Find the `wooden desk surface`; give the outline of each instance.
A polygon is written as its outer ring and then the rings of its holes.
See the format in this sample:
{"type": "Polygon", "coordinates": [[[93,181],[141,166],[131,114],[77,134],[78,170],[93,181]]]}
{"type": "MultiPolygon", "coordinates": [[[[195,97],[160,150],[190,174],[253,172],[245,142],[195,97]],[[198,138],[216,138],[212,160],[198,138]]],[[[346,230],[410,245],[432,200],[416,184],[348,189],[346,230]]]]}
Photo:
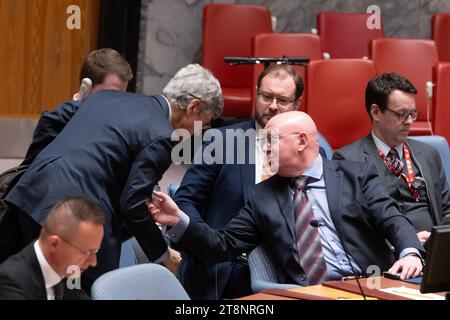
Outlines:
{"type": "MultiPolygon", "coordinates": [[[[315,285],[313,286],[295,288],[287,290],[293,292],[327,298],[341,300],[363,300],[363,297],[359,293],[354,293],[339,289],[332,288],[322,285],[315,285]]],[[[382,277],[371,277],[369,278],[360,279],[360,283],[363,289],[383,289],[391,287],[398,287],[402,286],[414,289],[419,289],[420,285],[413,284],[403,281],[389,279],[382,277]]],[[[259,293],[245,297],[240,298],[237,300],[297,300],[302,298],[285,297],[278,295],[267,293],[259,293]]],[[[348,280],[344,282],[346,283],[357,285],[356,280],[348,280]]],[[[367,297],[367,300],[377,300],[377,298],[367,297]]],[[[439,293],[439,295],[444,295],[443,293],[439,293]]]]}

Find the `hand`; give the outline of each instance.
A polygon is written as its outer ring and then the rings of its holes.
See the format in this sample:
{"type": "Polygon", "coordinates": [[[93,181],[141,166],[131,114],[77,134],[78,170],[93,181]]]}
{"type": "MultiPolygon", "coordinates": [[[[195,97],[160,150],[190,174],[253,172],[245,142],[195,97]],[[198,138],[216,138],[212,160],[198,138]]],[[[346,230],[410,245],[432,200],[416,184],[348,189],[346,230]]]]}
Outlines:
{"type": "Polygon", "coordinates": [[[417,234],[419,241],[423,244],[427,241],[431,234],[430,232],[426,231],[420,231],[422,232],[418,232],[417,234]]]}
{"type": "Polygon", "coordinates": [[[169,249],[169,256],[163,263],[165,267],[169,270],[176,276],[178,275],[178,271],[182,261],[181,254],[177,251],[170,248],[169,249]]]}
{"type": "Polygon", "coordinates": [[[165,225],[172,226],[178,223],[181,214],[179,208],[171,198],[165,194],[157,191],[153,191],[154,196],[152,201],[147,202],[148,212],[156,222],[165,225]]]}
{"type": "Polygon", "coordinates": [[[407,279],[419,276],[423,268],[421,259],[415,254],[409,254],[395,262],[393,266],[389,269],[388,273],[399,274],[401,271],[400,278],[403,279],[407,279]]]}

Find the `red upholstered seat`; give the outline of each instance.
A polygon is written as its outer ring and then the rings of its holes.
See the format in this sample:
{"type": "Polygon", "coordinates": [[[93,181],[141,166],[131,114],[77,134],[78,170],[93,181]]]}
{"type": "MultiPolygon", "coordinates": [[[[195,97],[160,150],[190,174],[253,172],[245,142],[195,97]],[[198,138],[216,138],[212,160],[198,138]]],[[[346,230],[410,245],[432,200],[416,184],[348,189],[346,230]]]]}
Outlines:
{"type": "Polygon", "coordinates": [[[432,16],[432,37],[436,44],[437,49],[439,58],[439,61],[450,62],[450,13],[439,13],[432,16]]]}
{"type": "Polygon", "coordinates": [[[203,13],[203,35],[202,58],[202,65],[211,70],[220,82],[223,90],[224,100],[224,107],[223,116],[232,116],[246,118],[250,117],[252,113],[251,98],[252,70],[252,66],[231,66],[223,61],[225,56],[242,56],[247,57],[251,55],[251,39],[255,34],[272,32],[271,15],[267,7],[252,5],[222,4],[218,3],[205,5],[203,13]]]}
{"type": "MultiPolygon", "coordinates": [[[[416,98],[416,108],[420,113],[416,123],[412,126],[410,135],[427,135],[431,133],[430,127],[427,120],[427,110],[426,83],[433,80],[433,67],[438,61],[438,57],[436,47],[433,40],[419,39],[393,39],[385,38],[383,39],[376,39],[371,42],[371,57],[375,64],[376,69],[378,73],[396,72],[404,76],[410,80],[418,90],[416,98]]],[[[433,118],[432,101],[429,101],[429,119],[431,123],[433,118]]]]}
{"type": "Polygon", "coordinates": [[[434,88],[434,94],[433,98],[434,102],[434,111],[433,124],[434,134],[444,136],[450,142],[450,92],[449,88],[450,82],[450,63],[440,63],[435,66],[434,71],[434,80],[436,85],[434,88]]]}
{"type": "MultiPolygon", "coordinates": [[[[254,36],[252,44],[252,57],[299,57],[304,56],[308,57],[312,60],[317,60],[322,59],[322,55],[320,39],[317,35],[298,33],[267,33],[254,36]]],[[[259,75],[264,69],[263,65],[255,65],[254,68],[252,90],[252,104],[253,106],[256,96],[257,79],[259,75]]],[[[305,67],[299,66],[295,66],[300,75],[304,78],[305,76],[305,67]]],[[[303,96],[303,105],[305,104],[305,100],[303,96]]]]}
{"type": "Polygon", "coordinates": [[[375,67],[372,61],[359,59],[332,59],[330,60],[312,61],[308,67],[306,80],[306,96],[307,100],[306,111],[315,121],[320,133],[323,134],[331,145],[333,149],[337,149],[367,135],[371,131],[370,119],[365,108],[365,89],[369,80],[375,76],[375,67]]]}
{"type": "Polygon", "coordinates": [[[319,12],[316,17],[317,19],[317,25],[322,45],[323,52],[329,53],[331,58],[361,58],[369,56],[369,42],[373,39],[385,37],[382,25],[380,29],[369,29],[367,26],[367,21],[371,14],[361,13],[319,12]]]}

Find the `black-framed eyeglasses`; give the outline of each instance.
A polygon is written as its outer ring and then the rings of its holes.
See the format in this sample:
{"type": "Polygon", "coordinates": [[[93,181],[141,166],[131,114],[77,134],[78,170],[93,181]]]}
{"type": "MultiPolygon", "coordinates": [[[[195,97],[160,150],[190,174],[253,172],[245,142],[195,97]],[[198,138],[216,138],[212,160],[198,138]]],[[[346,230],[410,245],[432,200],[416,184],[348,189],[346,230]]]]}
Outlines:
{"type": "Polygon", "coordinates": [[[386,110],[388,110],[397,116],[397,117],[400,122],[406,122],[410,115],[412,120],[414,123],[417,119],[419,115],[419,112],[415,110],[411,111],[407,111],[399,112],[393,110],[388,107],[386,107],[386,110]]]}
{"type": "MultiPolygon", "coordinates": [[[[188,95],[194,98],[199,100],[200,102],[205,104],[210,110],[213,110],[212,106],[206,102],[195,95],[190,93],[188,95]]],[[[202,130],[206,130],[211,128],[211,124],[209,123],[205,123],[203,124],[202,125],[202,130]]]]}
{"type": "Polygon", "coordinates": [[[100,249],[93,249],[86,251],[85,251],[81,249],[80,248],[69,241],[58,235],[57,236],[66,243],[68,244],[79,251],[81,253],[87,257],[93,256],[97,254],[99,250],[100,249]]]}
{"type": "Polygon", "coordinates": [[[275,98],[277,106],[285,107],[289,106],[289,105],[297,100],[298,99],[295,99],[293,100],[287,97],[277,97],[267,92],[262,91],[258,91],[257,94],[260,97],[262,102],[266,104],[270,104],[275,98]]]}

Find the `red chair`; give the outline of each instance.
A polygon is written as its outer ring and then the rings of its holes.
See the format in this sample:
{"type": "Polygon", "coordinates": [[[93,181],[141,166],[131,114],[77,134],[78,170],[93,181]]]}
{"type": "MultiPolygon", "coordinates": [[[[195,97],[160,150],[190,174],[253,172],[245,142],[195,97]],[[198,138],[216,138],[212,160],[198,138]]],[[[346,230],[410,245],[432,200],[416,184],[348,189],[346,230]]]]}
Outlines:
{"type": "Polygon", "coordinates": [[[223,116],[232,116],[236,117],[249,118],[252,113],[251,99],[252,71],[252,66],[248,65],[232,66],[224,62],[224,57],[229,56],[242,56],[246,57],[251,55],[251,39],[255,34],[272,32],[271,15],[267,7],[251,5],[221,4],[206,4],[203,13],[203,32],[202,65],[210,70],[217,77],[221,84],[224,98],[224,107],[223,116]]]}
{"type": "Polygon", "coordinates": [[[378,73],[388,73],[395,72],[404,76],[410,80],[418,90],[416,98],[416,108],[420,113],[418,118],[411,129],[410,135],[427,135],[431,134],[430,125],[433,115],[432,101],[427,101],[426,90],[426,83],[433,80],[433,67],[438,61],[438,57],[436,47],[433,40],[417,39],[376,39],[371,42],[371,57],[375,64],[378,73]],[[429,107],[427,120],[427,102],[429,107]]]}
{"type": "Polygon", "coordinates": [[[372,61],[359,59],[330,59],[332,60],[312,61],[307,69],[306,94],[307,100],[306,111],[314,120],[320,133],[323,134],[331,145],[333,149],[337,149],[367,135],[371,129],[370,119],[365,108],[365,89],[369,80],[375,76],[375,67],[372,61]]]}
{"type": "Polygon", "coordinates": [[[444,136],[450,142],[450,94],[449,86],[450,82],[450,63],[440,63],[435,66],[434,71],[434,78],[435,84],[433,96],[434,108],[433,126],[434,134],[444,136]]]}
{"type": "MultiPolygon", "coordinates": [[[[311,34],[293,33],[270,33],[266,34],[259,34],[253,37],[252,46],[252,57],[298,57],[305,56],[310,58],[310,60],[317,60],[322,59],[322,54],[320,42],[320,38],[316,35],[311,34]]],[[[261,65],[254,65],[253,73],[252,94],[252,106],[254,106],[256,95],[256,89],[258,76],[263,70],[265,66],[261,65]]],[[[305,77],[305,67],[299,66],[294,66],[294,67],[304,79],[305,77]]],[[[303,96],[303,105],[305,105],[305,100],[303,96]]]]}
{"type": "Polygon", "coordinates": [[[439,13],[432,16],[432,37],[435,41],[439,57],[439,61],[450,62],[450,13],[439,13]]]}
{"type": "Polygon", "coordinates": [[[381,29],[368,29],[367,22],[371,14],[365,13],[350,13],[328,12],[321,12],[316,15],[318,31],[321,39],[323,53],[324,52],[330,53],[330,58],[361,58],[369,56],[369,43],[372,39],[384,37],[384,32],[381,24],[381,29]]]}

